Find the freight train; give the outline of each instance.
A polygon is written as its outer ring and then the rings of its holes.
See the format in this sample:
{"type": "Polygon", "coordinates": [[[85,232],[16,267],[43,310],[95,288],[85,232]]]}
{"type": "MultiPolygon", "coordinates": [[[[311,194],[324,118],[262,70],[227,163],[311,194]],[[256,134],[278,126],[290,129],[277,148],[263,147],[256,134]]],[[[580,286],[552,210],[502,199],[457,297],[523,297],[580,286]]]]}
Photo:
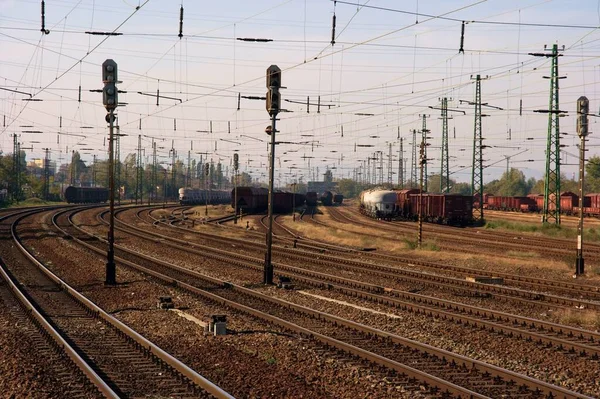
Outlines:
{"type": "MultiPolygon", "coordinates": [[[[264,188],[250,187],[237,187],[237,208],[245,213],[259,213],[267,210],[268,204],[268,190],[264,188]]],[[[294,207],[303,206],[306,198],[304,194],[279,191],[273,191],[273,209],[274,213],[291,213],[294,207]]],[[[230,192],[231,206],[235,208],[234,195],[234,190],[230,192]]]]}
{"type": "Polygon", "coordinates": [[[187,188],[179,188],[179,201],[181,205],[203,205],[207,203],[207,199],[209,204],[225,204],[230,202],[230,194],[228,190],[211,190],[187,188]]]}
{"type": "Polygon", "coordinates": [[[343,201],[343,195],[341,194],[334,193],[330,191],[325,191],[320,197],[319,199],[322,205],[327,206],[337,205],[341,205],[343,201]]]}
{"type": "MultiPolygon", "coordinates": [[[[544,208],[544,195],[538,194],[532,194],[525,196],[496,196],[489,194],[484,194],[484,199],[483,208],[493,210],[538,213],[542,212],[544,208]]],[[[579,196],[572,192],[562,192],[559,200],[561,213],[567,215],[575,215],[579,213],[579,196]]],[[[584,195],[583,206],[583,213],[587,216],[600,216],[600,193],[593,193],[584,195]]],[[[549,202],[550,210],[554,210],[554,201],[549,202]]],[[[474,206],[478,207],[478,202],[475,202],[474,206]]]]}
{"type": "Polygon", "coordinates": [[[68,186],[64,192],[64,196],[67,203],[104,203],[108,201],[109,197],[109,190],[105,188],[93,187],[80,187],[68,186]]]}
{"type": "Polygon", "coordinates": [[[417,220],[421,209],[423,220],[427,222],[456,225],[467,225],[473,222],[473,197],[455,194],[441,194],[421,193],[416,188],[407,190],[371,190],[363,191],[360,196],[360,212],[373,218],[389,220],[417,220]]]}

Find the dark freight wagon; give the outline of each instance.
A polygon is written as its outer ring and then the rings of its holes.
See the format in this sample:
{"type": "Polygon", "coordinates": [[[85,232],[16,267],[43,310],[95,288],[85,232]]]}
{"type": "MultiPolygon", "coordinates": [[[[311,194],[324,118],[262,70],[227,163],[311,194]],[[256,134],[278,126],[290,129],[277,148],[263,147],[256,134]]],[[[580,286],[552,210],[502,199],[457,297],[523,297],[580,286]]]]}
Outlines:
{"type": "Polygon", "coordinates": [[[306,197],[306,205],[309,206],[317,206],[317,203],[318,197],[316,192],[307,192],[306,197]]]}
{"type": "MultiPolygon", "coordinates": [[[[264,188],[250,187],[237,187],[237,205],[239,210],[242,210],[246,213],[250,213],[261,212],[267,209],[268,203],[268,190],[264,188]]],[[[234,198],[234,190],[231,191],[231,203],[233,209],[235,207],[234,198]]]]}
{"type": "Polygon", "coordinates": [[[289,192],[273,192],[273,213],[291,213],[293,209],[294,194],[289,192]]]}
{"type": "Polygon", "coordinates": [[[65,199],[67,203],[100,203],[107,202],[109,198],[109,190],[105,188],[93,187],[78,187],[70,186],[65,189],[64,194],[65,199]]]}

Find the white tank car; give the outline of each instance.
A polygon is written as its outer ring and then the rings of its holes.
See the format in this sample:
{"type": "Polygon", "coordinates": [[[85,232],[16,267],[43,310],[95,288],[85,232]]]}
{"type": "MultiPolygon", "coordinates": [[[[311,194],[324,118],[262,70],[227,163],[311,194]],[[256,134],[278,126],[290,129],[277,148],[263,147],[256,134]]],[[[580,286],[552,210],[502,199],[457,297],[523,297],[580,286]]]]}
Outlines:
{"type": "Polygon", "coordinates": [[[370,217],[377,218],[383,218],[388,219],[394,217],[396,213],[397,192],[389,190],[369,190],[361,193],[361,210],[370,217]]]}

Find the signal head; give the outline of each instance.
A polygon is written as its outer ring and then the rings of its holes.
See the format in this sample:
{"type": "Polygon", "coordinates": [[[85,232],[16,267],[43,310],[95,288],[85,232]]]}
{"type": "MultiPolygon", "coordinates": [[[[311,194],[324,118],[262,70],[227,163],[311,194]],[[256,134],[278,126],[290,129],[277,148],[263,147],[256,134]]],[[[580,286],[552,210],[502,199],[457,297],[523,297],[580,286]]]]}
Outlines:
{"type": "Polygon", "coordinates": [[[104,83],[110,82],[117,83],[117,64],[114,60],[110,59],[107,59],[102,65],[102,79],[104,83]]]}
{"type": "Polygon", "coordinates": [[[276,65],[271,65],[268,69],[267,67],[266,76],[266,87],[268,88],[273,87],[280,88],[281,86],[281,69],[276,65]]]}

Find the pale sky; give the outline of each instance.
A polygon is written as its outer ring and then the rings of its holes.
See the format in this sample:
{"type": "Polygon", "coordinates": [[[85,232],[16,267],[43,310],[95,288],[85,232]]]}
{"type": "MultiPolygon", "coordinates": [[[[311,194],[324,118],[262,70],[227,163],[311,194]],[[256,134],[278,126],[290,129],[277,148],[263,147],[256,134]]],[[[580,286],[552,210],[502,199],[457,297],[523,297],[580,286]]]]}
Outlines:
{"type": "MultiPolygon", "coordinates": [[[[474,122],[473,102],[475,89],[472,76],[490,77],[482,82],[482,102],[494,107],[483,107],[483,134],[487,147],[484,151],[484,182],[500,177],[506,167],[506,156],[529,177],[543,176],[548,117],[532,110],[548,109],[550,58],[529,56],[555,44],[566,47],[559,59],[561,109],[570,113],[560,120],[564,147],[561,171],[570,178],[577,169],[578,140],[575,130],[576,99],[583,94],[589,98],[591,112],[597,113],[600,106],[597,93],[600,76],[600,3],[596,1],[426,1],[361,0],[335,3],[327,0],[192,1],[126,0],[46,0],[45,28],[51,33],[41,34],[40,0],[0,0],[0,88],[17,91],[0,90],[0,112],[5,120],[0,131],[0,150],[12,153],[12,134],[17,133],[30,158],[43,157],[43,148],[51,148],[52,159],[58,161],[75,149],[89,162],[94,154],[105,160],[108,134],[101,94],[89,91],[102,88],[101,63],[109,57],[118,62],[122,106],[117,109],[122,134],[121,159],[135,150],[140,133],[147,158],[151,155],[152,137],[159,143],[165,163],[173,141],[179,157],[186,163],[189,149],[198,161],[202,152],[228,166],[235,150],[239,152],[241,169],[265,181],[267,153],[265,127],[270,124],[264,101],[242,99],[237,110],[238,92],[242,96],[265,96],[265,68],[276,63],[282,70],[284,108],[294,112],[279,114],[277,141],[286,141],[276,148],[276,175],[280,184],[300,175],[307,181],[331,167],[335,177],[352,177],[354,168],[376,151],[384,151],[384,183],[387,179],[389,142],[393,144],[393,171],[398,169],[399,132],[404,141],[404,156],[410,169],[412,129],[422,129],[422,114],[428,115],[427,128],[431,130],[428,173],[440,173],[441,120],[439,98],[449,97],[449,108],[466,112],[451,112],[449,146],[451,178],[470,183],[474,122]],[[470,22],[465,25],[464,53],[459,53],[462,20],[470,22]],[[179,12],[184,5],[183,38],[179,38],[179,12]],[[84,32],[119,32],[120,36],[89,35],[84,32]],[[336,16],[335,45],[331,45],[333,12],[336,16]],[[269,42],[247,42],[238,38],[273,39],[269,42]],[[165,97],[156,105],[156,89],[165,97]],[[319,95],[322,112],[316,113],[319,95]],[[307,96],[311,104],[307,114],[307,96]]],[[[588,156],[598,154],[600,129],[595,129],[597,118],[592,118],[588,156]]]]}

